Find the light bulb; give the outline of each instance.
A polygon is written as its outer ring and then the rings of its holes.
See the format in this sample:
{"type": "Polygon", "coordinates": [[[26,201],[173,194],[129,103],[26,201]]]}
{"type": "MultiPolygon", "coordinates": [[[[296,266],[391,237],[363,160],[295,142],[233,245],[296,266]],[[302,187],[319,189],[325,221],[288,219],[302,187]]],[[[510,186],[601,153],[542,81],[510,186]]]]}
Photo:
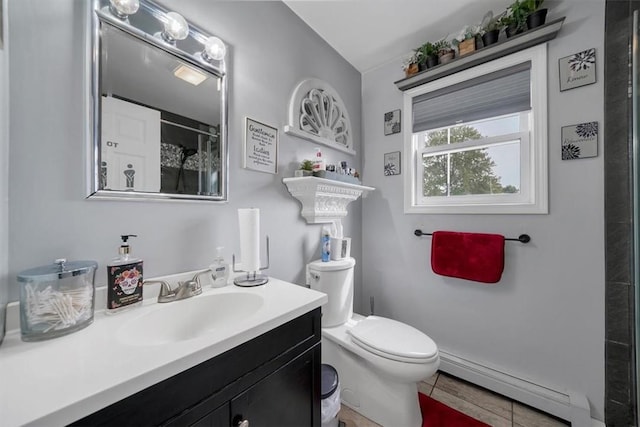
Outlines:
{"type": "Polygon", "coordinates": [[[139,8],[139,0],[110,0],[110,5],[109,9],[113,15],[121,19],[127,19],[127,16],[136,13],[139,8]]]}
{"type": "Polygon", "coordinates": [[[204,44],[203,58],[209,62],[212,60],[220,61],[225,57],[226,53],[226,47],[222,40],[217,37],[212,37],[207,38],[204,44]]]}
{"type": "Polygon", "coordinates": [[[162,34],[163,39],[169,43],[173,43],[177,40],[182,40],[186,38],[189,33],[189,29],[188,24],[184,17],[179,14],[175,12],[169,12],[165,14],[164,26],[164,30],[162,34]]]}

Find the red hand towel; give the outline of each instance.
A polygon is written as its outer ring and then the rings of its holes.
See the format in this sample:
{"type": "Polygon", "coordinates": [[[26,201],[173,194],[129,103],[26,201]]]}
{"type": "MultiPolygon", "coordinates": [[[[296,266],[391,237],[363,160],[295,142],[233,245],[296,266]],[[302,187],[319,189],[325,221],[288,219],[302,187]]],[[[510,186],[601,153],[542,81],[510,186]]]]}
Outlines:
{"type": "Polygon", "coordinates": [[[467,233],[444,231],[435,231],[432,236],[431,267],[436,274],[486,283],[495,283],[500,280],[504,267],[504,236],[495,234],[467,233]]]}

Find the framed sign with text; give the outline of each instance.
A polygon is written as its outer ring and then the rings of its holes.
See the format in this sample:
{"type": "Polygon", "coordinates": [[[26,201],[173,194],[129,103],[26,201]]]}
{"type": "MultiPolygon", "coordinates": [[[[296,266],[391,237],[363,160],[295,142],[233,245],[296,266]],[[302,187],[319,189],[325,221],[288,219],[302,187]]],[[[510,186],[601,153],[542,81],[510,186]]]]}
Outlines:
{"type": "Polygon", "coordinates": [[[244,153],[243,160],[243,167],[249,169],[274,174],[278,173],[277,172],[278,129],[247,117],[245,121],[244,153]]]}
{"type": "Polygon", "coordinates": [[[586,85],[592,84],[596,82],[596,49],[592,48],[587,50],[559,59],[559,65],[560,91],[564,91],[586,85]]]}
{"type": "Polygon", "coordinates": [[[561,146],[562,160],[569,160],[593,157],[598,156],[598,122],[587,122],[575,125],[561,127],[561,146]]]}

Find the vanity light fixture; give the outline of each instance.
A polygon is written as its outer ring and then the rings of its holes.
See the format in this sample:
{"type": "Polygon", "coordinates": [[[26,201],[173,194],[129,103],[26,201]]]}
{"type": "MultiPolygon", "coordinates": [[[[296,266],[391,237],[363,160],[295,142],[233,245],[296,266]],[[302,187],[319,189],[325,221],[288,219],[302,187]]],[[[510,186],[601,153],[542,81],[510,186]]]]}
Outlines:
{"type": "Polygon", "coordinates": [[[109,5],[109,10],[111,14],[122,20],[127,20],[129,15],[135,14],[138,10],[140,5],[138,0],[110,0],[109,5]]]}
{"type": "Polygon", "coordinates": [[[167,12],[161,19],[164,24],[164,30],[160,34],[161,38],[166,42],[173,45],[176,41],[185,39],[189,34],[189,27],[187,21],[179,14],[175,12],[167,12]]]}
{"type": "Polygon", "coordinates": [[[174,73],[175,76],[195,86],[200,84],[205,81],[208,77],[207,75],[194,68],[188,66],[184,64],[180,64],[175,68],[174,73]]]}
{"type": "Polygon", "coordinates": [[[219,61],[225,57],[226,53],[226,47],[222,40],[215,36],[211,36],[206,39],[204,43],[204,49],[202,52],[202,57],[205,61],[210,62],[214,60],[219,61]]]}

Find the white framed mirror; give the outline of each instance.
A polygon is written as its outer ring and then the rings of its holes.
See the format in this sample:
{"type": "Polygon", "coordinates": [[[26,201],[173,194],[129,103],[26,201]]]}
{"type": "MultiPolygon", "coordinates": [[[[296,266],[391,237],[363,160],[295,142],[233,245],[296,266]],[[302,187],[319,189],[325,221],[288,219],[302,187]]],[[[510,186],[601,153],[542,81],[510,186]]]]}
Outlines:
{"type": "Polygon", "coordinates": [[[88,198],[227,201],[228,186],[227,111],[227,75],[225,66],[226,46],[220,39],[192,25],[181,16],[147,0],[94,0],[92,11],[92,132],[88,173],[88,198]]]}

